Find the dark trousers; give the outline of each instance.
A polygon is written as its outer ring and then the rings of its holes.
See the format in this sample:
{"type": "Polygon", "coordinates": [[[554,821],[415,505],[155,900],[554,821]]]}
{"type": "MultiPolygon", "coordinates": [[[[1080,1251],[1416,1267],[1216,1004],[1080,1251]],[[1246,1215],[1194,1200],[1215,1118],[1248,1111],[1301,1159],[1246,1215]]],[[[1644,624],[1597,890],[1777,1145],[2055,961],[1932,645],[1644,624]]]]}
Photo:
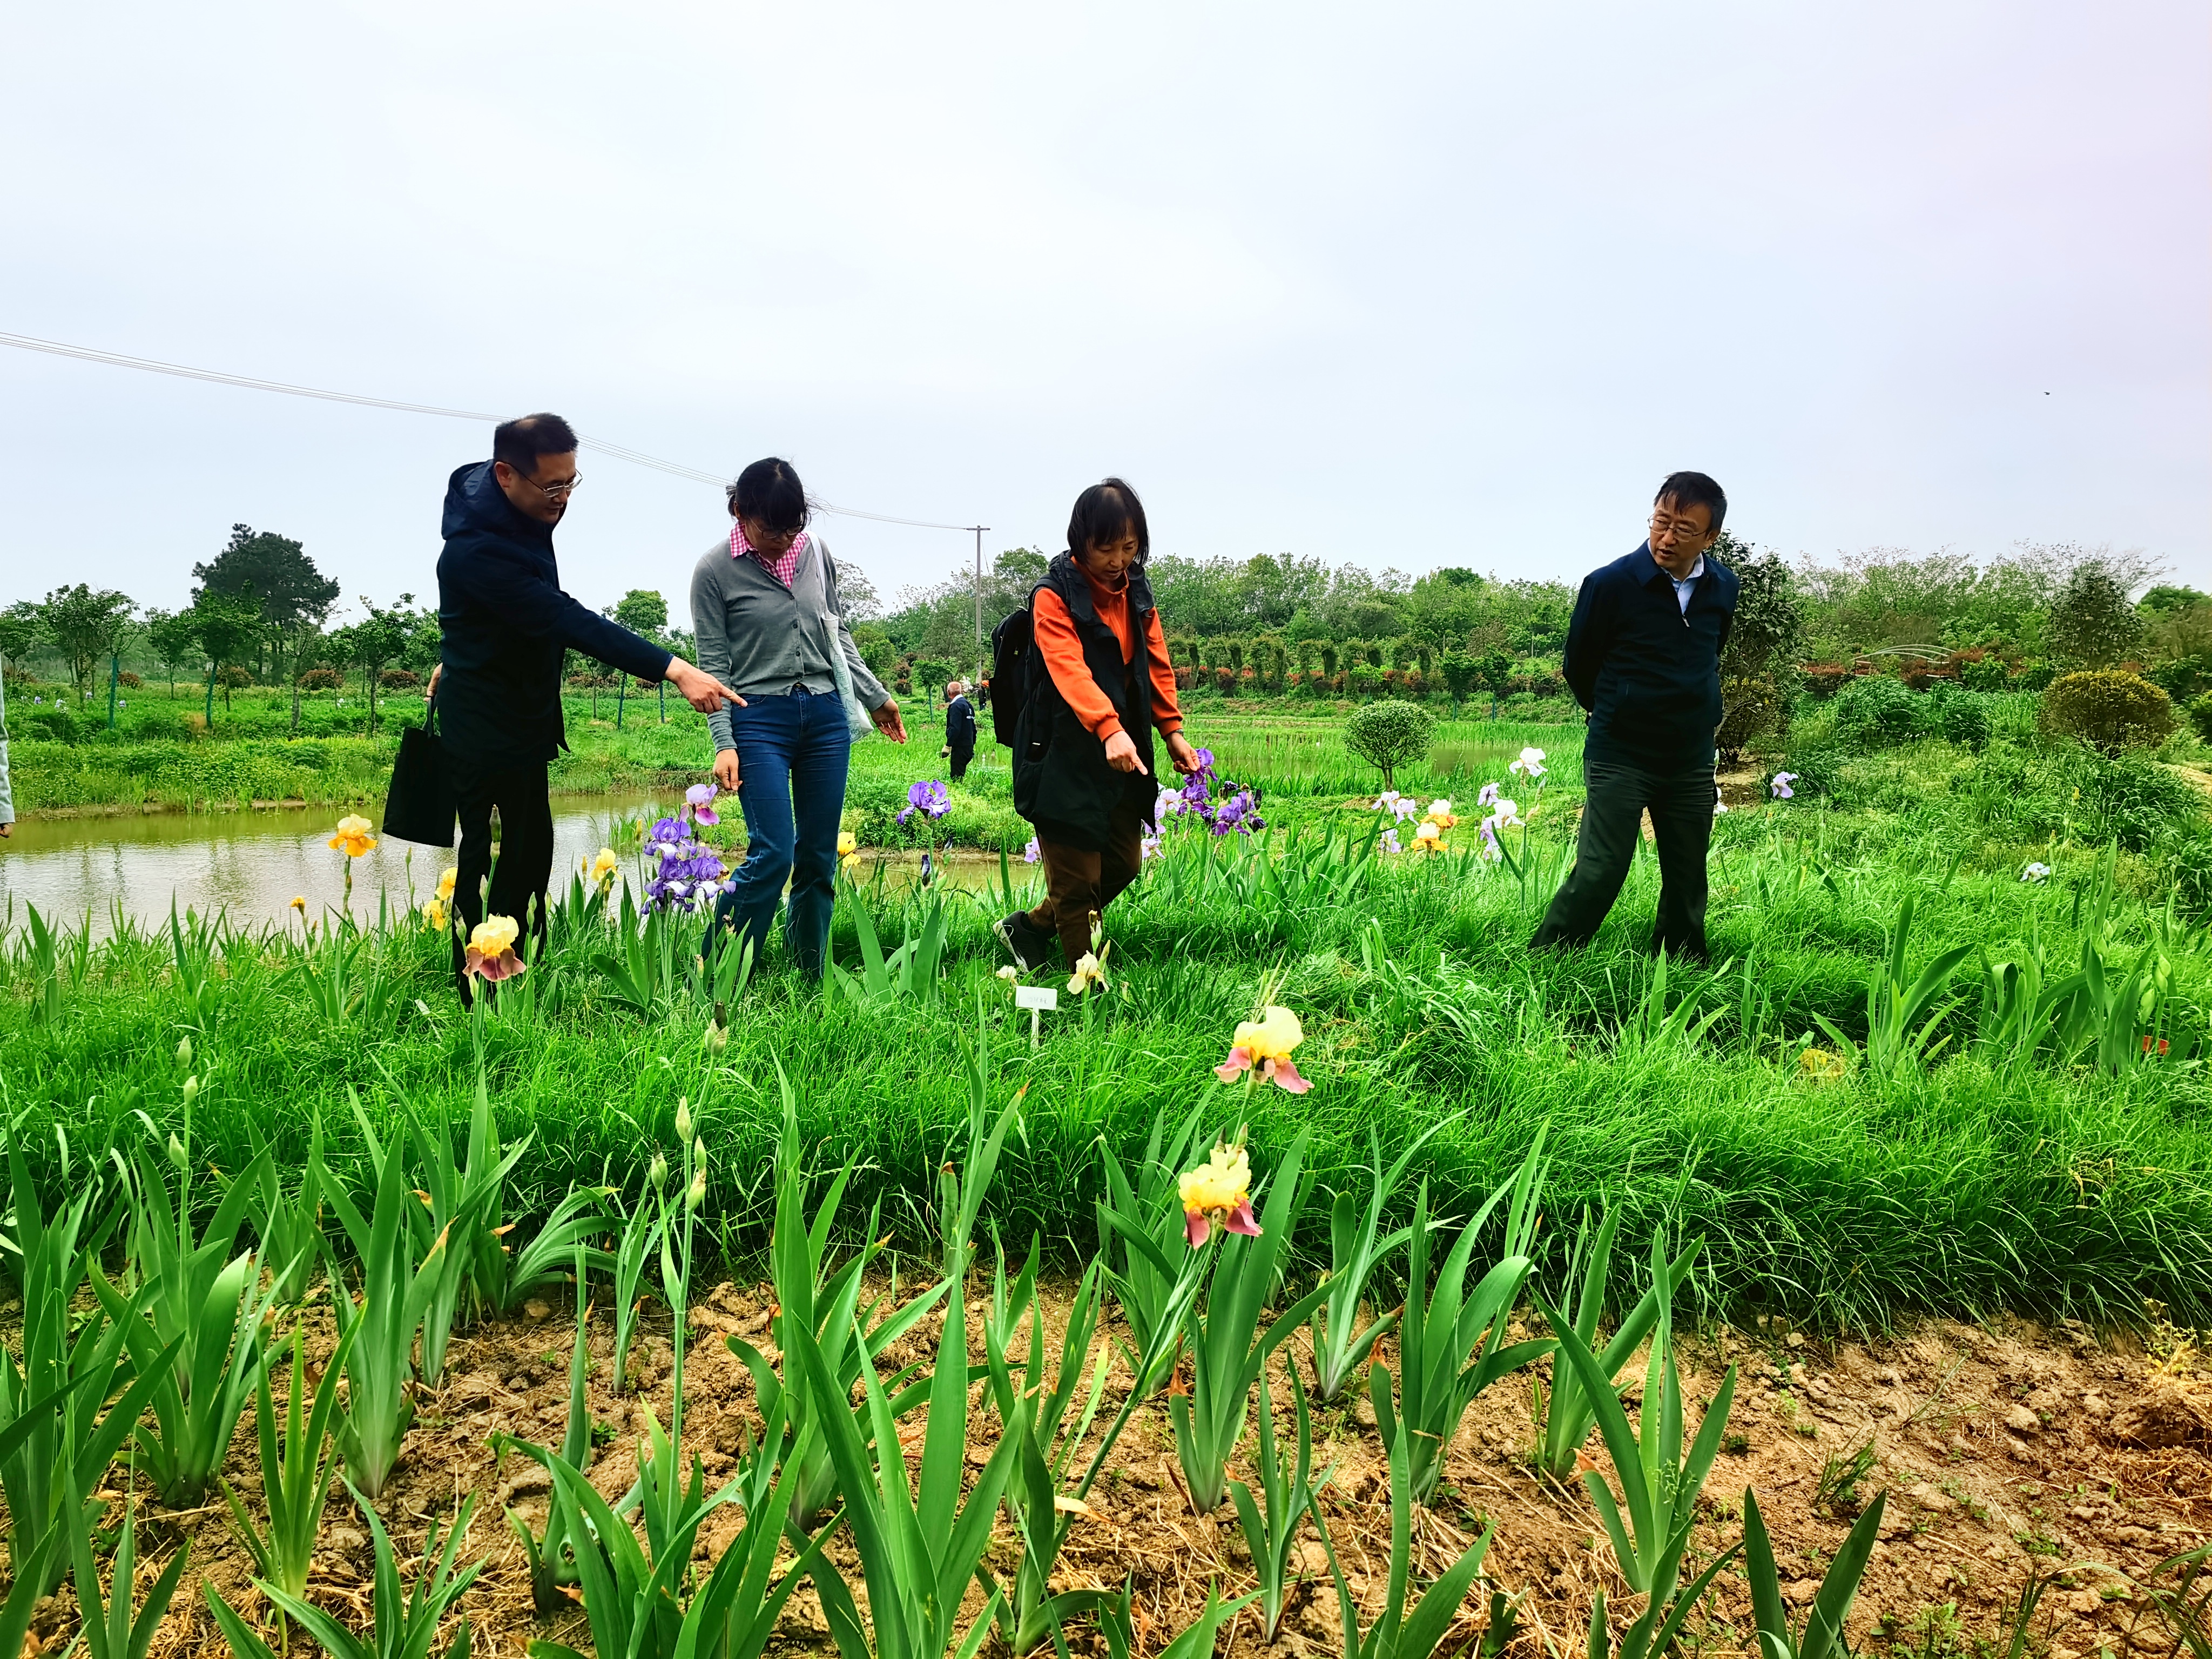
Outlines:
{"type": "Polygon", "coordinates": [[[1047,872],[1047,899],[1028,915],[1030,924],[1042,932],[1058,935],[1070,967],[1091,950],[1091,916],[1102,914],[1113,899],[1136,880],[1141,863],[1144,822],[1139,806],[1125,803],[1112,809],[1108,817],[1103,849],[1085,848],[1038,836],[1040,856],[1047,872]]]}
{"type": "Polygon", "coordinates": [[[771,923],[789,884],[784,921],[785,941],[802,974],[818,978],[823,972],[834,904],[839,828],[848,771],[851,737],[842,702],[835,692],[815,694],[799,689],[785,695],[761,695],[732,712],[732,735],[739,764],[739,799],[748,834],[747,854],[715,909],[715,927],[752,940],[757,963],[764,955],[771,923]]]}
{"type": "Polygon", "coordinates": [[[973,760],[974,750],[972,746],[964,749],[956,745],[951,748],[949,758],[951,781],[954,782],[962,781],[966,770],[973,760]]]}
{"type": "Polygon", "coordinates": [[[488,915],[509,916],[541,943],[544,934],[546,896],[552,866],[554,839],[546,763],[495,768],[458,762],[451,766],[457,802],[459,840],[453,905],[461,924],[453,939],[453,963],[456,976],[461,975],[466,933],[488,915]],[[494,869],[492,817],[495,809],[499,818],[499,855],[494,869]],[[483,885],[487,873],[491,876],[488,893],[483,885]]]}
{"type": "Polygon", "coordinates": [[[1707,858],[1717,793],[1711,762],[1685,769],[1654,772],[1610,761],[1585,761],[1587,795],[1577,837],[1576,860],[1532,940],[1532,948],[1585,945],[1595,936],[1615,902],[1632,864],[1644,811],[1651,814],[1662,882],[1652,936],[1653,948],[1703,961],[1708,953],[1705,923],[1708,895],[1707,858]]]}

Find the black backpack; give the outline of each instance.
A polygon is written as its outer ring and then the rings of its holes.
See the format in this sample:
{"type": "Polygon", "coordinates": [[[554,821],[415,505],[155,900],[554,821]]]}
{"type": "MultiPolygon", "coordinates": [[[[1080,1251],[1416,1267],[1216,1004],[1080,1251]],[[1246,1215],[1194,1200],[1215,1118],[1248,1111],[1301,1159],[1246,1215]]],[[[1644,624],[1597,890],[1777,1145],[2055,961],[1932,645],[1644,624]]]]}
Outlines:
{"type": "Polygon", "coordinates": [[[1032,611],[1027,605],[1005,617],[994,628],[991,635],[992,659],[989,705],[995,742],[1011,749],[1015,745],[1017,724],[1030,696],[1031,668],[1036,659],[1032,611]]]}

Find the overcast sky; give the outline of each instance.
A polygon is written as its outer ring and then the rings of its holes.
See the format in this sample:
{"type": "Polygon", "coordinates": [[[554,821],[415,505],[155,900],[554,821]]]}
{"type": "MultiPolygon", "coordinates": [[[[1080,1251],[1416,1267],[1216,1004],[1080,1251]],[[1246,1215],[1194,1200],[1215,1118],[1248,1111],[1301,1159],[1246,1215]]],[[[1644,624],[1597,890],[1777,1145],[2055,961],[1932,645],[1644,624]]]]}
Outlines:
{"type": "MultiPolygon", "coordinates": [[[[2019,539],[2136,546],[2212,586],[2212,63],[2202,3],[1455,5],[13,5],[0,64],[0,330],[285,381],[501,414],[552,408],[592,434],[717,473],[780,453],[826,501],[882,514],[992,526],[984,545],[1057,547],[1076,491],[1112,471],[1144,493],[1158,550],[1202,556],[1287,551],[1417,571],[1444,563],[1568,579],[1633,545],[1656,480],[1679,466],[1715,473],[1747,539],[1818,558],[1879,545],[1997,555],[2019,539]]],[[[82,579],[173,606],[236,521],[295,536],[354,600],[432,594],[445,477],[490,449],[481,424],[298,400],[0,349],[0,603],[82,579]]],[[[657,586],[683,617],[691,563],[727,526],[718,490],[592,455],[558,543],[567,586],[591,605],[657,586]]],[[[889,597],[971,553],[960,535],[831,517],[823,531],[889,597]]]]}

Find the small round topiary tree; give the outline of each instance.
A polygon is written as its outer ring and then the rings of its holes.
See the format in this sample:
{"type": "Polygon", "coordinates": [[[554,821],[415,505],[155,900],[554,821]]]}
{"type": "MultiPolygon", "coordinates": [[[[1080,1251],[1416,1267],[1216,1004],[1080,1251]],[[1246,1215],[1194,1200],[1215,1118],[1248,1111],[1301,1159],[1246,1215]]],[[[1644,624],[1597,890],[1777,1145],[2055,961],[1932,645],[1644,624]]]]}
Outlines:
{"type": "Polygon", "coordinates": [[[1399,700],[1386,700],[1370,703],[1358,709],[1346,722],[1344,736],[1345,745],[1352,754],[1382,770],[1384,789],[1395,789],[1395,772],[1399,769],[1425,758],[1434,728],[1433,716],[1416,704],[1399,700]]]}
{"type": "Polygon", "coordinates": [[[2054,681],[2041,698],[2041,723],[2046,733],[2077,738],[2111,756],[2131,748],[2154,746],[2172,732],[2177,724],[2168,694],[2139,675],[2119,670],[2095,670],[2067,674],[2054,681]]]}

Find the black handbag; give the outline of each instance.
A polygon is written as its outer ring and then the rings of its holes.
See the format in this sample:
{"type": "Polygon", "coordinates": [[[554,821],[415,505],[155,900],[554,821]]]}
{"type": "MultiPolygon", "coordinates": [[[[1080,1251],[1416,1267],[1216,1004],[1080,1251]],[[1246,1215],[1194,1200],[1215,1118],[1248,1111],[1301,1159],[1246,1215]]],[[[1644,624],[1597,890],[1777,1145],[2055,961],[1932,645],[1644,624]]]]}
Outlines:
{"type": "Polygon", "coordinates": [[[386,799],[383,819],[383,834],[401,840],[439,847],[452,847],[456,834],[457,806],[441,738],[433,728],[435,705],[431,706],[420,726],[403,729],[386,799]]]}

